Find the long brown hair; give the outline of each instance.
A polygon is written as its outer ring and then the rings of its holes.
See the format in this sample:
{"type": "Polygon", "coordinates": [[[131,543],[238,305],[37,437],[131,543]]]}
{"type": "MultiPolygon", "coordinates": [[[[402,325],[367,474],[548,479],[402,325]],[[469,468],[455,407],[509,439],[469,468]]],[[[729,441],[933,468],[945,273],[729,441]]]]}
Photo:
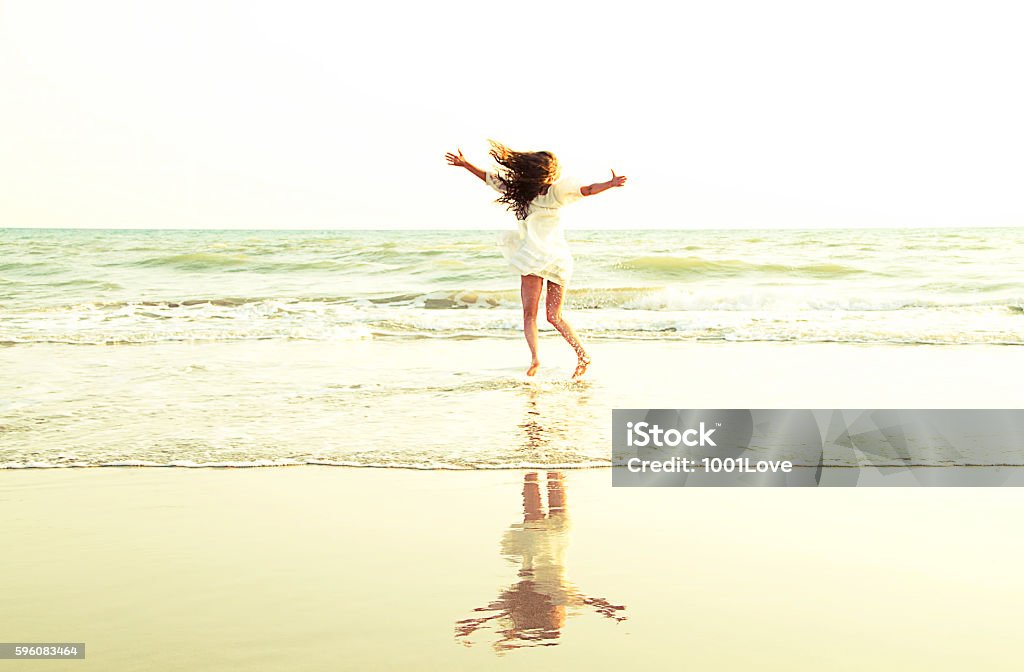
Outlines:
{"type": "Polygon", "coordinates": [[[559,166],[556,157],[549,151],[527,152],[515,151],[496,141],[489,140],[491,147],[490,154],[498,164],[504,168],[503,174],[498,176],[504,188],[503,194],[496,202],[508,204],[508,209],[514,212],[518,220],[526,220],[530,202],[559,178],[559,166]]]}

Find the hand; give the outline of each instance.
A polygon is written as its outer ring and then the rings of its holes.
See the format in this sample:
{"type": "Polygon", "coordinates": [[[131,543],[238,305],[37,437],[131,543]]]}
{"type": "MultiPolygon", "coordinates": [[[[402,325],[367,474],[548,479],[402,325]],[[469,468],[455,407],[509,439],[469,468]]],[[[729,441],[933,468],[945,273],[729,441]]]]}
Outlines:
{"type": "Polygon", "coordinates": [[[614,170],[611,170],[612,178],[610,181],[610,186],[615,187],[623,187],[627,179],[625,176],[617,176],[614,170]]]}
{"type": "Polygon", "coordinates": [[[447,153],[445,157],[449,165],[459,167],[465,167],[469,165],[469,162],[464,157],[460,148],[457,154],[447,153]]]}

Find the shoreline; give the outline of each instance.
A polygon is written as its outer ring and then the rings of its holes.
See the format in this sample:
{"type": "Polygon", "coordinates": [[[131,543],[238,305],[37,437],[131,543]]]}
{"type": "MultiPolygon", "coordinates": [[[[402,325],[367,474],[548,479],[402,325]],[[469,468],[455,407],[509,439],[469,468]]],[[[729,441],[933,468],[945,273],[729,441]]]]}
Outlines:
{"type": "MultiPolygon", "coordinates": [[[[0,348],[14,348],[30,346],[66,346],[104,348],[128,346],[194,345],[238,344],[272,342],[277,343],[315,343],[323,345],[335,345],[352,341],[413,344],[435,341],[468,342],[519,342],[523,340],[522,332],[505,334],[490,333],[485,335],[464,334],[440,336],[409,335],[390,333],[378,333],[371,336],[333,341],[300,337],[277,337],[228,339],[222,338],[186,338],[155,341],[142,341],[120,340],[101,342],[61,340],[0,341],[0,348]]],[[[634,345],[655,343],[670,345],[679,344],[721,346],[738,345],[821,346],[882,347],[982,348],[989,347],[1023,347],[1024,342],[1003,342],[997,341],[956,343],[937,341],[880,341],[825,339],[808,340],[788,339],[770,339],[686,338],[676,338],[660,336],[586,334],[589,343],[634,345]]],[[[561,342],[562,338],[552,327],[539,325],[538,337],[543,341],[561,342]]],[[[575,308],[565,314],[576,313],[575,308]]]]}
{"type": "MultiPolygon", "coordinates": [[[[531,465],[490,467],[429,467],[319,463],[315,462],[296,463],[290,464],[240,464],[236,465],[214,464],[185,465],[181,464],[156,464],[146,465],[130,464],[0,466],[0,473],[30,471],[131,470],[260,470],[291,469],[303,467],[315,468],[384,471],[465,473],[518,472],[545,470],[570,471],[584,471],[623,470],[629,467],[625,464],[597,464],[569,465],[550,463],[539,463],[531,465]]],[[[889,469],[926,472],[961,469],[972,470],[1024,470],[1024,464],[1000,463],[976,463],[939,465],[927,464],[872,463],[868,465],[830,464],[824,465],[825,471],[842,470],[875,471],[889,469]]],[[[792,463],[794,471],[819,469],[815,465],[792,463]]]]}
{"type": "Polygon", "coordinates": [[[617,490],[650,489],[680,489],[693,490],[716,489],[850,489],[909,488],[972,489],[1001,488],[1012,489],[1024,487],[1024,465],[906,465],[826,466],[823,470],[807,465],[793,465],[789,473],[772,475],[763,473],[691,474],[689,479],[678,479],[661,482],[639,481],[623,465],[577,466],[541,465],[503,468],[431,468],[306,464],[289,465],[197,466],[162,465],[152,466],[104,465],[73,467],[36,467],[0,468],[0,488],[11,485],[4,481],[4,473],[21,472],[37,474],[48,471],[63,471],[214,472],[295,470],[324,471],[377,472],[456,474],[488,474],[523,476],[530,473],[553,472],[569,474],[608,474],[608,486],[617,490]]]}

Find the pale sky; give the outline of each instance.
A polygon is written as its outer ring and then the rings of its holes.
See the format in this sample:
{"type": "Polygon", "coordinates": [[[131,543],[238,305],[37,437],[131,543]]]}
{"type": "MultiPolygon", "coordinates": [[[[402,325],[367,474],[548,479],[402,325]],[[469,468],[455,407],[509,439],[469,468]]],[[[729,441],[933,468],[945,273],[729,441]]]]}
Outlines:
{"type": "Polygon", "coordinates": [[[573,205],[572,225],[581,228],[652,228],[1024,225],[1024,44],[1020,3],[962,2],[480,2],[141,2],[0,1],[0,227],[315,228],[506,228],[513,223],[481,181],[444,163],[443,154],[458,147],[484,167],[489,136],[519,149],[554,151],[566,172],[587,182],[607,180],[610,167],[630,178],[628,185],[573,205]]]}

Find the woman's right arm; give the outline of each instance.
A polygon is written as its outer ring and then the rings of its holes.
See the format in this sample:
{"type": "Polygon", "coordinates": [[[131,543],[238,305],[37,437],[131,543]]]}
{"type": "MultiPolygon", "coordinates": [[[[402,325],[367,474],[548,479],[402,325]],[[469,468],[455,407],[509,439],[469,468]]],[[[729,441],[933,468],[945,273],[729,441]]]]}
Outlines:
{"type": "Polygon", "coordinates": [[[465,159],[460,149],[456,155],[450,152],[446,154],[446,159],[449,165],[464,168],[480,179],[486,182],[486,172],[473,165],[465,159]]]}

